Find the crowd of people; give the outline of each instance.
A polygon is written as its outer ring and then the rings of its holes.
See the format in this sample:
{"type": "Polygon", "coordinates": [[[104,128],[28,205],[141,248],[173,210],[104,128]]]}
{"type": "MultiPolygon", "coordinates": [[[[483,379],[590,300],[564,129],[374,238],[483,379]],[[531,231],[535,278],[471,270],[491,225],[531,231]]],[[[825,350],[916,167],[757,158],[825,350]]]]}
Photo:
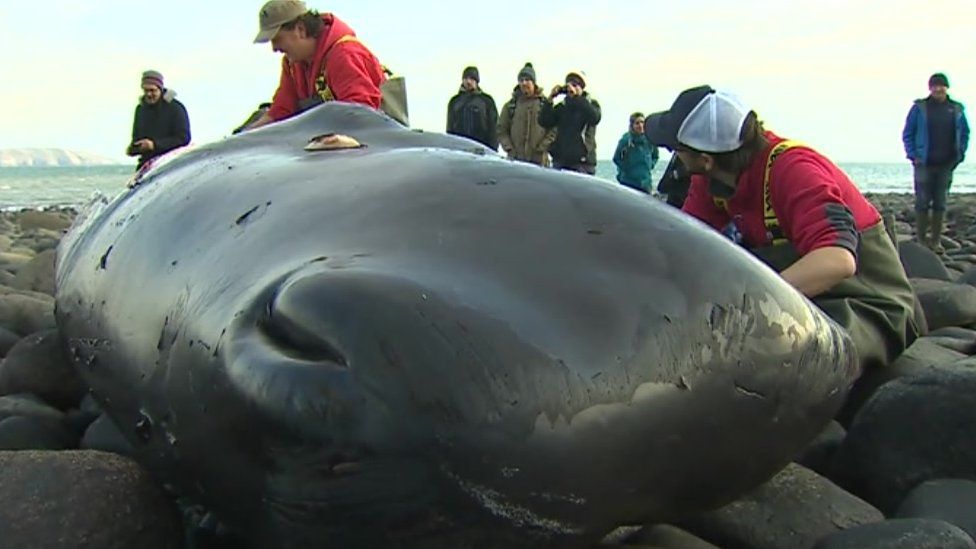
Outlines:
{"type": "MultiPolygon", "coordinates": [[[[702,85],[682,92],[669,110],[648,116],[635,112],[613,155],[621,184],[646,193],[651,190],[651,171],[658,159],[658,146],[675,153],[658,187],[672,204],[722,233],[779,272],[782,278],[808,297],[851,334],[864,369],[891,363],[919,334],[914,317],[914,294],[878,211],[834,163],[814,149],[766,130],[753,109],[732,93],[702,85]]],[[[477,66],[463,69],[459,92],[448,101],[446,131],[497,150],[499,146],[510,159],[557,169],[596,174],[596,127],[601,121],[601,106],[588,92],[585,72],[571,70],[547,95],[537,82],[534,66],[527,62],[518,72],[512,95],[498,111],[494,99],[482,90],[477,66]]],[[[271,42],[273,50],[283,54],[279,85],[270,105],[241,129],[245,131],[283,120],[324,101],[344,101],[383,109],[385,72],[375,55],[357,39],[352,29],[334,15],[309,10],[301,0],[271,0],[260,10],[257,43],[271,42]]],[[[929,79],[929,95],[913,103],[902,134],[906,153],[914,168],[918,241],[941,253],[940,235],[953,171],[965,158],[970,132],[963,105],[948,97],[948,77],[938,72],[929,79]]],[[[137,109],[129,154],[139,156],[140,164],[190,141],[187,113],[157,71],[147,71],[142,77],[143,97],[137,109]]]]}

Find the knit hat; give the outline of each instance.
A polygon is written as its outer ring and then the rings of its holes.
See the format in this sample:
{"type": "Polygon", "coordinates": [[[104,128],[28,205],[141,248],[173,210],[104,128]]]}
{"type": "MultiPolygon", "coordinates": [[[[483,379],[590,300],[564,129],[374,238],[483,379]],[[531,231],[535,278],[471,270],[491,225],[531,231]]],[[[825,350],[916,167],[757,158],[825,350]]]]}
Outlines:
{"type": "Polygon", "coordinates": [[[575,80],[579,82],[582,88],[586,88],[586,76],[585,72],[581,71],[570,71],[566,76],[565,81],[567,83],[571,80],[575,80]]]}
{"type": "Polygon", "coordinates": [[[480,83],[480,75],[477,67],[473,66],[470,66],[465,68],[462,74],[462,79],[470,78],[474,80],[475,82],[480,83]]]}
{"type": "Polygon", "coordinates": [[[536,74],[532,64],[528,61],[523,68],[519,72],[517,78],[520,81],[526,78],[532,81],[532,82],[536,82],[536,74]]]}
{"type": "Polygon", "coordinates": [[[928,85],[930,86],[940,85],[949,88],[949,83],[948,79],[944,73],[934,73],[929,79],[928,85]]]}
{"type": "Polygon", "coordinates": [[[142,85],[153,85],[157,87],[161,90],[164,89],[164,83],[163,76],[160,72],[153,70],[146,70],[142,75],[142,85]]]}

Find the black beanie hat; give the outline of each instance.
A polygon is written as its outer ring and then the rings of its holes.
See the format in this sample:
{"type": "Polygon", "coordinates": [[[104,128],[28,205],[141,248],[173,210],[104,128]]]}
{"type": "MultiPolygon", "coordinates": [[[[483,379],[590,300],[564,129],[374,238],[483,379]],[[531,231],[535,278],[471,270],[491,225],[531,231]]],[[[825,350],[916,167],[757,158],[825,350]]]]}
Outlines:
{"type": "Polygon", "coordinates": [[[536,74],[532,64],[528,61],[523,68],[519,72],[517,78],[520,82],[523,78],[527,78],[536,83],[536,74]]]}
{"type": "Polygon", "coordinates": [[[473,79],[478,83],[480,83],[480,77],[479,72],[477,67],[473,66],[470,66],[465,68],[462,74],[462,79],[469,78],[473,79]]]}
{"type": "Polygon", "coordinates": [[[941,85],[949,88],[949,82],[945,74],[941,73],[934,73],[930,78],[928,83],[930,87],[934,85],[941,85]]]}

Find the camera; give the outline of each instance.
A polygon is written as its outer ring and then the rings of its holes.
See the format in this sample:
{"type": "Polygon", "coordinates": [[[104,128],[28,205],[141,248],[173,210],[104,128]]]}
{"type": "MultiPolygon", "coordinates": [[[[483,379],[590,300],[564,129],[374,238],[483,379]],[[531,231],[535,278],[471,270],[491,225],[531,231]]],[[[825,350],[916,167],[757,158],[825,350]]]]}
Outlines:
{"type": "Polygon", "coordinates": [[[567,94],[569,90],[568,91],[568,86],[564,86],[566,85],[559,87],[559,93],[562,94],[567,94]]]}

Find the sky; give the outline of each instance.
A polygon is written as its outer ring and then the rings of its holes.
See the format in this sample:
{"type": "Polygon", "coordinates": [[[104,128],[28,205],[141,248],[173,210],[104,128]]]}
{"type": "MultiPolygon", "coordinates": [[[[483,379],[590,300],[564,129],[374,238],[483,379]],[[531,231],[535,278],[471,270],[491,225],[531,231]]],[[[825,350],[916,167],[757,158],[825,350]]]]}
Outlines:
{"type": "MultiPolygon", "coordinates": [[[[532,61],[540,83],[547,91],[572,69],[587,72],[589,93],[602,104],[603,119],[598,128],[598,157],[609,158],[633,111],[653,112],[667,109],[680,91],[702,83],[734,91],[755,109],[770,130],[814,146],[838,162],[899,162],[904,158],[899,135],[912,100],[927,95],[927,79],[934,71],[948,74],[952,97],[976,106],[976,12],[974,0],[830,0],[793,2],[788,0],[686,0],[668,3],[650,0],[596,0],[457,2],[422,0],[306,0],[310,8],[331,12],[349,24],[385,65],[406,77],[412,127],[443,132],[448,99],[457,92],[464,66],[479,66],[482,87],[501,106],[509,98],[522,64],[532,61]]],[[[124,162],[143,69],[159,69],[189,111],[194,144],[223,139],[276,90],[281,61],[268,44],[252,45],[261,1],[241,0],[107,0],[31,2],[0,0],[0,100],[5,107],[0,117],[0,148],[54,147],[97,154],[124,162]]]]}

